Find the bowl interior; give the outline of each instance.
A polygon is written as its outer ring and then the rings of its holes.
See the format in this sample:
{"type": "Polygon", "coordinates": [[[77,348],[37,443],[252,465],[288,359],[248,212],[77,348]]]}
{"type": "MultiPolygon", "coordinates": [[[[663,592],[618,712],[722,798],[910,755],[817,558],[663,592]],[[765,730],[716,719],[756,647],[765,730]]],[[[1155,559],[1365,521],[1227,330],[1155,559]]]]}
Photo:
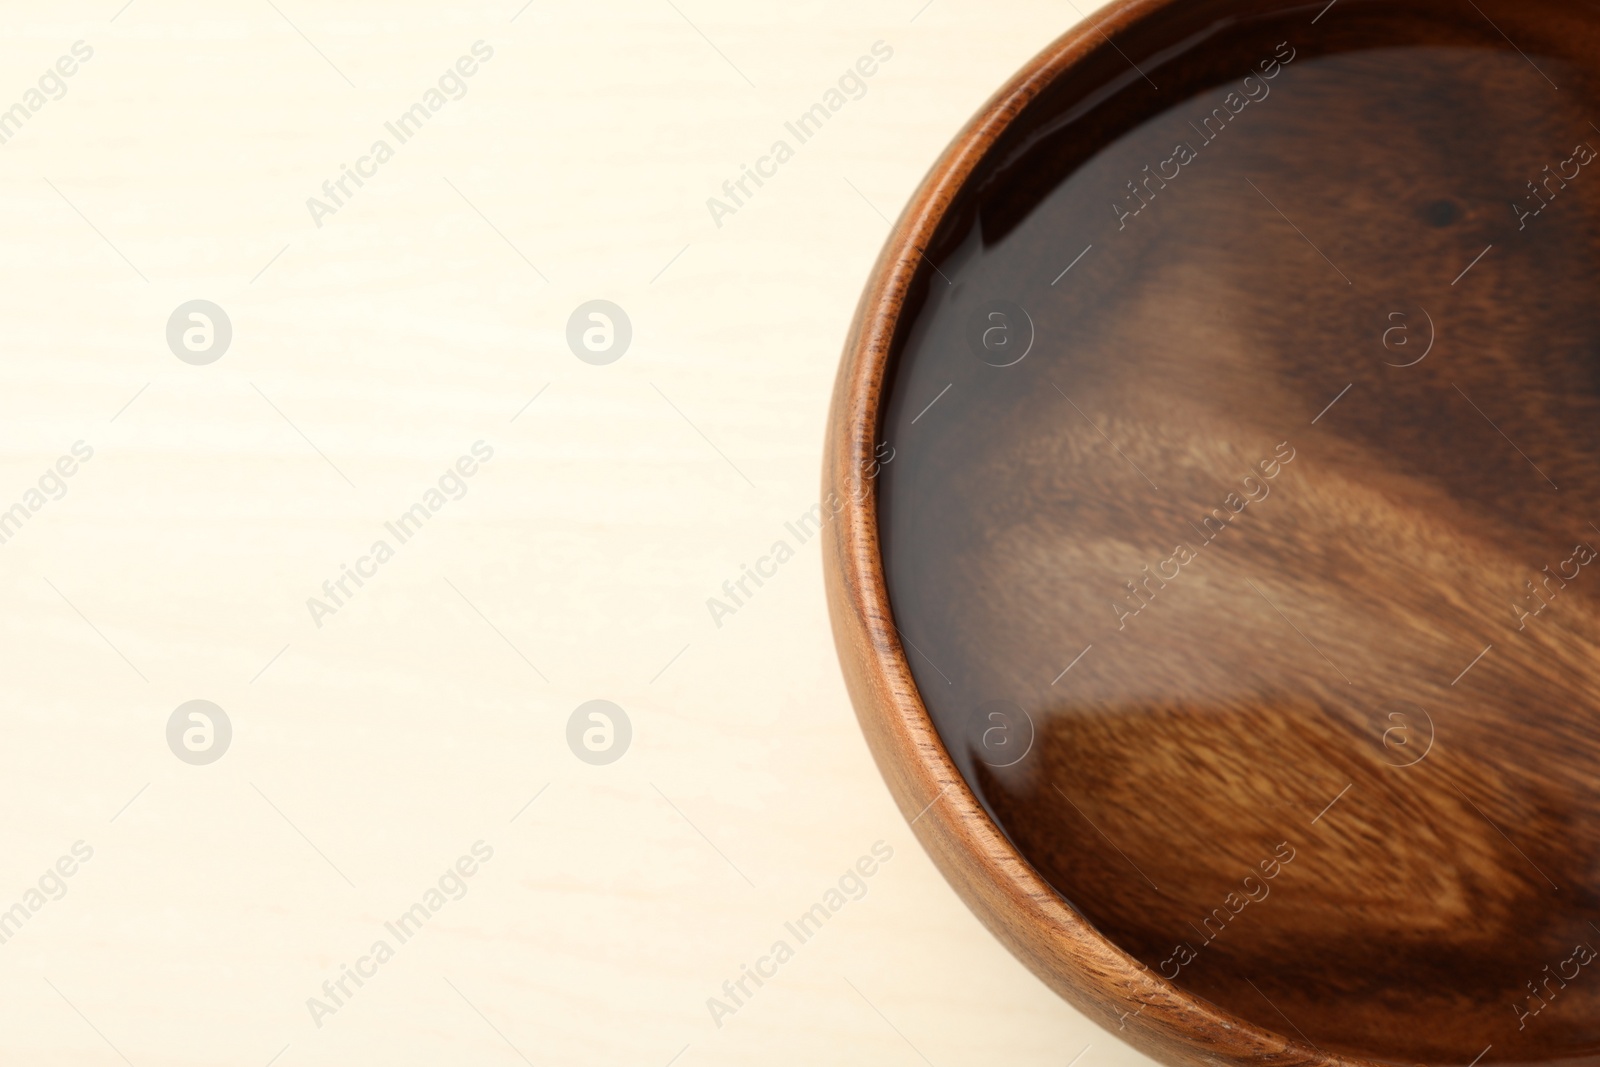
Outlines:
{"type": "Polygon", "coordinates": [[[917,687],[951,759],[1016,850],[1092,925],[1156,973],[1252,1022],[1327,1050],[1407,1064],[1592,1060],[1600,1044],[1600,796],[1597,791],[1600,619],[1600,160],[1596,12],[1569,3],[1338,1],[1331,5],[1185,2],[1133,21],[1060,77],[1009,126],[946,213],[901,317],[878,434],[893,454],[876,478],[885,582],[917,687]]]}

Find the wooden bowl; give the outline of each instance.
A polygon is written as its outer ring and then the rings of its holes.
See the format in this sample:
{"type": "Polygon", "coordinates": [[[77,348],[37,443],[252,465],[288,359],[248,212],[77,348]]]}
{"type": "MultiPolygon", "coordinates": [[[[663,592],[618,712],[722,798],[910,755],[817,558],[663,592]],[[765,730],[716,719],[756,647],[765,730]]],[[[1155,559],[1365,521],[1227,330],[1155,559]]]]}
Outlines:
{"type": "Polygon", "coordinates": [[[1591,573],[1600,539],[1600,306],[1600,200],[1597,8],[1565,0],[1314,0],[1139,0],[1119,3],[1055,41],[985,105],[935,165],[895,225],[858,307],[834,393],[825,458],[826,572],[836,643],[862,727],[891,791],[926,849],[975,913],[1038,976],[1108,1029],[1165,1063],[1600,1063],[1600,781],[1600,574],[1591,573]]]}

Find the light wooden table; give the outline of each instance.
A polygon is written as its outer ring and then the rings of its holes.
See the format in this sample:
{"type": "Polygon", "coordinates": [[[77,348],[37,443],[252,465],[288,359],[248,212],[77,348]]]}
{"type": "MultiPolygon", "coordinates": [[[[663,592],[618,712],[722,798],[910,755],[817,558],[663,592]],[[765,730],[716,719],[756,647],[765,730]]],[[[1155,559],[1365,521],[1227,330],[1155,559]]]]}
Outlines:
{"type": "Polygon", "coordinates": [[[888,224],[944,143],[1004,78],[1076,17],[1058,4],[907,0],[757,6],[707,0],[428,4],[154,0],[9,5],[0,35],[0,108],[41,95],[0,151],[6,230],[1,288],[0,511],[20,503],[0,547],[5,739],[0,748],[0,911],[18,904],[0,952],[0,1060],[41,1065],[590,1064],[1044,1064],[1104,1067],[1143,1060],[1052,996],[980,927],[920,851],[869,759],[838,676],[816,547],[786,529],[815,501],[824,413],[847,320],[888,224]],[[614,701],[631,721],[632,745],[618,762],[589,766],[568,749],[567,719],[590,699],[614,701]],[[593,366],[568,350],[567,317],[594,298],[625,309],[633,339],[617,361],[593,366]],[[222,307],[233,339],[215,362],[191,366],[168,349],[168,316],[192,299],[222,307]],[[233,731],[219,760],[191,766],[168,747],[168,719],[187,700],[214,701],[233,731]],[[804,944],[788,929],[877,844],[893,853],[804,944]],[[787,129],[881,41],[871,77],[803,145],[787,129]],[[706,603],[784,540],[793,551],[732,614],[714,618],[706,603]],[[758,162],[768,176],[718,219],[705,203],[758,162]],[[717,1014],[706,1003],[757,963],[772,976],[717,1014]],[[428,517],[403,543],[386,526],[420,502],[428,517]],[[66,78],[44,77],[80,40],[93,52],[66,78]],[[403,141],[387,128],[418,102],[425,107],[403,141]],[[404,942],[386,925],[422,903],[404,942]],[[329,202],[344,165],[367,174],[329,202]],[[368,974],[332,1000],[344,964],[368,974]],[[367,573],[332,600],[344,564],[367,573]],[[793,157],[761,161],[784,138],[793,157]]]}

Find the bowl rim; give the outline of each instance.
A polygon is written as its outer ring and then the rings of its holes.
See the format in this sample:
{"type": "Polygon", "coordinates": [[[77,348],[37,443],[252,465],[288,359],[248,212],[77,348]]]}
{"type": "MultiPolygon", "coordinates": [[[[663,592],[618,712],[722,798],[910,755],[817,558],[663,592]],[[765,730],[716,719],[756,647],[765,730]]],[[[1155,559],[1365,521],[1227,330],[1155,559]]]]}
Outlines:
{"type": "Polygon", "coordinates": [[[1007,948],[1058,994],[1104,1027],[1161,1062],[1189,1067],[1222,1063],[1375,1067],[1371,1060],[1327,1051],[1250,1022],[1172,984],[1101,934],[1038,874],[984,811],[946,750],[919,694],[893,619],[881,558],[873,477],[887,371],[902,310],[927,249],[958,193],[1022,110],[1063,73],[1112,42],[1112,36],[1185,0],[1114,0],[1049,43],[989,98],[942,152],[897,218],[869,275],[845,343],[830,405],[824,449],[822,501],[832,519],[823,546],[824,579],[836,649],[859,723],[890,791],[921,844],[967,905],[1007,948]]]}

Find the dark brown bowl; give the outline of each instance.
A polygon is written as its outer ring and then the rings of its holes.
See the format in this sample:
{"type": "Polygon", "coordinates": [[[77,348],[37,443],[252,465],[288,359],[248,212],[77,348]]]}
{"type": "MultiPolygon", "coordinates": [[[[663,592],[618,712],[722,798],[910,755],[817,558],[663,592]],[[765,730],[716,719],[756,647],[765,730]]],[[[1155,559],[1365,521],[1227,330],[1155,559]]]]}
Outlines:
{"type": "Polygon", "coordinates": [[[1600,577],[1589,574],[1600,540],[1600,311],[1592,297],[1600,263],[1598,7],[1561,0],[1140,1],[1119,3],[1055,41],[991,99],[938,161],[901,215],[871,275],[846,345],[829,418],[823,490],[835,514],[825,554],[830,609],[845,678],[880,771],[925,848],[975,913],[1035,973],[1100,1024],[1166,1063],[1600,1063],[1600,808],[1600,577]]]}

